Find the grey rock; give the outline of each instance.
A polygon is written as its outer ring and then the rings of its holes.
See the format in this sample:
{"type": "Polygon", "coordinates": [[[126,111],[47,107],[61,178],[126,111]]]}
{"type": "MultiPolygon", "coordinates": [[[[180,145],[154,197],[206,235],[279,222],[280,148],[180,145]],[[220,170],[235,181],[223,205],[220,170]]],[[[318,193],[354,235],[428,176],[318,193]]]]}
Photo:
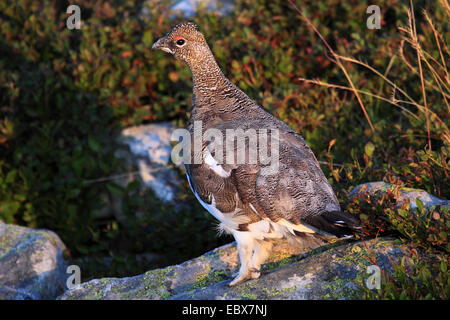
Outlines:
{"type": "Polygon", "coordinates": [[[425,207],[429,208],[440,205],[445,206],[450,206],[450,200],[446,200],[440,199],[434,196],[423,190],[404,187],[387,183],[380,181],[377,182],[372,182],[361,184],[353,188],[350,192],[351,197],[359,196],[357,195],[362,192],[373,196],[378,193],[383,193],[388,190],[392,192],[395,196],[397,201],[397,206],[400,206],[404,203],[408,201],[412,210],[417,209],[416,199],[420,199],[423,203],[425,207]]]}
{"type": "MultiPolygon", "coordinates": [[[[239,262],[238,255],[235,244],[231,243],[217,248],[197,258],[185,262],[181,264],[160,269],[152,270],[138,276],[123,278],[107,278],[92,280],[82,284],[64,293],[59,299],[165,299],[215,281],[227,279],[232,273],[237,271],[239,262]]],[[[270,261],[278,261],[287,257],[303,253],[324,243],[310,243],[308,247],[292,246],[286,241],[277,244],[274,248],[270,261]]]]}
{"type": "Polygon", "coordinates": [[[66,281],[69,275],[66,272],[67,266],[62,254],[66,247],[61,240],[54,232],[46,230],[38,230],[7,224],[0,221],[0,300],[6,300],[15,299],[19,300],[28,299],[54,299],[66,290],[66,281]]]}
{"type": "Polygon", "coordinates": [[[129,164],[134,165],[139,170],[132,176],[139,177],[145,187],[152,189],[155,194],[162,200],[166,202],[173,202],[176,198],[177,186],[180,182],[173,169],[168,167],[172,149],[170,142],[172,133],[176,128],[169,123],[162,123],[158,124],[151,124],[127,128],[123,130],[121,139],[122,143],[128,146],[131,153],[128,154],[120,149],[115,155],[125,158],[129,164]]]}
{"type": "Polygon", "coordinates": [[[171,9],[175,11],[179,11],[186,17],[190,17],[194,16],[196,11],[201,4],[205,9],[211,12],[215,12],[220,15],[225,15],[233,10],[234,4],[232,0],[189,0],[183,0],[177,2],[171,9]]]}
{"type": "Polygon", "coordinates": [[[389,259],[397,263],[407,254],[411,248],[394,240],[381,238],[362,242],[328,244],[311,250],[302,249],[302,253],[285,243],[275,247],[269,262],[264,265],[260,279],[250,280],[235,287],[228,286],[233,274],[238,271],[238,260],[237,251],[234,243],[217,248],[199,257],[174,266],[149,271],[141,275],[127,278],[107,278],[94,280],[81,284],[75,288],[64,293],[58,299],[232,299],[356,299],[361,298],[360,286],[367,277],[366,270],[370,263],[365,259],[374,256],[379,267],[384,271],[392,272],[393,268],[389,259]]]}
{"type": "MultiPolygon", "coordinates": [[[[225,15],[229,13],[233,10],[234,6],[234,0],[180,0],[174,3],[171,7],[171,11],[181,14],[185,18],[193,17],[200,6],[203,6],[206,10],[210,12],[214,12],[219,15],[225,15]]],[[[140,14],[141,18],[151,17],[151,11],[147,8],[146,1],[143,5],[140,14]]],[[[174,17],[173,13],[170,17],[174,17]]]]}
{"type": "MultiPolygon", "coordinates": [[[[125,168],[125,172],[117,174],[110,180],[125,189],[130,182],[139,181],[140,187],[139,194],[144,195],[151,190],[162,202],[169,204],[176,204],[176,195],[182,182],[178,177],[176,171],[170,167],[171,148],[171,137],[172,133],[176,128],[169,123],[157,123],[126,128],[122,131],[118,141],[120,146],[115,152],[115,156],[123,160],[125,168]]],[[[109,192],[103,194],[102,197],[105,206],[99,211],[98,218],[102,218],[114,216],[120,221],[125,221],[122,208],[122,196],[109,192]]]]}

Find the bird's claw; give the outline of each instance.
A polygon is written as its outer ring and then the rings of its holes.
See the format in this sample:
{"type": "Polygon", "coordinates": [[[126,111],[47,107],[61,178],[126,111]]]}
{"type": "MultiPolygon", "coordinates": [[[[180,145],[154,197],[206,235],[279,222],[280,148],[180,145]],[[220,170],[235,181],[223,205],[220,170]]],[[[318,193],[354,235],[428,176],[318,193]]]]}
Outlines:
{"type": "Polygon", "coordinates": [[[227,285],[231,287],[232,287],[244,282],[249,279],[256,279],[260,277],[260,270],[255,268],[250,268],[243,272],[239,272],[239,274],[227,285]]]}

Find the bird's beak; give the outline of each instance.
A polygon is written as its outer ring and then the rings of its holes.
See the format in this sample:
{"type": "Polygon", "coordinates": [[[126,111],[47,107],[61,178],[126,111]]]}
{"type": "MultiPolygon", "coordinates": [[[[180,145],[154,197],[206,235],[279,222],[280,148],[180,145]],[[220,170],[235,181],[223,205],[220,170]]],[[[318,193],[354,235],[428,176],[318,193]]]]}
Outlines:
{"type": "Polygon", "coordinates": [[[152,49],[158,49],[162,50],[171,54],[175,53],[169,48],[168,47],[166,43],[166,37],[163,37],[158,40],[152,45],[152,49]]]}

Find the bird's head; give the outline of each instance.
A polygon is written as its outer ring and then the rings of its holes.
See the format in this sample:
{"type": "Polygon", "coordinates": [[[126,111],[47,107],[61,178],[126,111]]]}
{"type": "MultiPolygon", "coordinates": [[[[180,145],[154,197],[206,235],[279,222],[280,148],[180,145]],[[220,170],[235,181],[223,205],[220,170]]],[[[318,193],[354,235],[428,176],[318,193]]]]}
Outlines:
{"type": "Polygon", "coordinates": [[[192,22],[184,22],[177,25],[170,30],[168,34],[158,40],[153,44],[152,49],[159,49],[172,54],[177,58],[191,65],[197,61],[201,61],[205,56],[210,54],[210,50],[202,34],[198,31],[198,27],[192,22]]]}

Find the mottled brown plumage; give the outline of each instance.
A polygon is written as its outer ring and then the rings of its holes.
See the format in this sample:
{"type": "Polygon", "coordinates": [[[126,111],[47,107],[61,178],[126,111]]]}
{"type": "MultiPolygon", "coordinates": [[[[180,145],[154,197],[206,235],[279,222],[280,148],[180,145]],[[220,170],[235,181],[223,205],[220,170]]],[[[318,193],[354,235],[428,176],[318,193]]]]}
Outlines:
{"type": "MultiPolygon", "coordinates": [[[[322,171],[313,153],[302,137],[286,124],[265,111],[224,76],[203,36],[193,23],[187,22],[175,26],[167,35],[156,42],[153,47],[170,53],[187,64],[193,75],[193,92],[191,116],[187,128],[194,137],[194,125],[201,121],[203,134],[210,128],[218,129],[225,137],[229,129],[255,130],[256,138],[260,135],[259,129],[266,129],[279,132],[279,166],[276,173],[269,175],[260,174],[265,166],[258,158],[256,163],[235,164],[237,161],[216,164],[214,160],[205,161],[205,155],[209,152],[207,140],[202,143],[202,164],[185,164],[188,181],[195,195],[205,208],[221,221],[221,228],[234,236],[237,242],[241,264],[239,275],[231,282],[231,286],[250,278],[258,278],[260,266],[268,256],[271,246],[270,240],[283,237],[310,238],[319,235],[342,237],[351,234],[350,229],[357,227],[357,221],[351,216],[341,211],[337,198],[322,171]]],[[[223,148],[224,158],[230,150],[223,148]]],[[[269,145],[275,142],[268,140],[269,145]]]]}

